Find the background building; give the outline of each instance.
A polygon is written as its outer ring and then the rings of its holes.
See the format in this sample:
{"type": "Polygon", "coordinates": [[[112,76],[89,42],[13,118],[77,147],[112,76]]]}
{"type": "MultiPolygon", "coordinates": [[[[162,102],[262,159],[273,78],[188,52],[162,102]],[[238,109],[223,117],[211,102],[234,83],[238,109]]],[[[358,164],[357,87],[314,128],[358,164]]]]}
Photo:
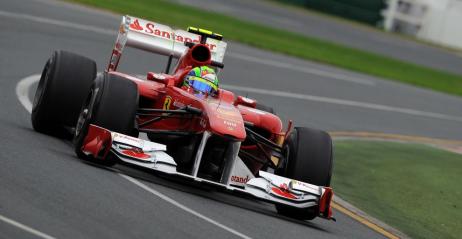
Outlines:
{"type": "Polygon", "coordinates": [[[384,20],[384,25],[385,30],[399,32],[407,34],[414,35],[418,38],[426,40],[447,46],[462,49],[462,0],[388,0],[387,9],[383,12],[384,20]]]}
{"type": "Polygon", "coordinates": [[[387,31],[392,31],[414,36],[420,39],[455,48],[462,49],[462,0],[281,0],[306,7],[315,10],[365,23],[371,25],[383,28],[387,31]]]}

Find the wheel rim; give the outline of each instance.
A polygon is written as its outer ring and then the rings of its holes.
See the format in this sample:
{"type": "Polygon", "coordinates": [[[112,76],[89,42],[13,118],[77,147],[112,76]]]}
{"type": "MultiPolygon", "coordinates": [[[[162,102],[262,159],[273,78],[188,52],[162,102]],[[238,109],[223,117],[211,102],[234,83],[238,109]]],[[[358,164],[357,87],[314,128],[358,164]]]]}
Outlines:
{"type": "Polygon", "coordinates": [[[89,109],[83,109],[79,116],[76,127],[75,135],[78,136],[80,133],[85,123],[86,120],[87,122],[88,110],[89,109]]]}
{"type": "Polygon", "coordinates": [[[279,175],[283,176],[287,176],[287,170],[290,154],[290,149],[289,145],[285,144],[283,147],[283,154],[284,158],[282,159],[285,160],[281,163],[283,163],[283,165],[279,165],[278,170],[277,169],[279,175]]]}
{"type": "Polygon", "coordinates": [[[75,136],[78,137],[82,132],[85,126],[86,125],[87,125],[91,117],[91,111],[93,107],[94,97],[94,92],[95,91],[91,90],[85,102],[79,115],[75,129],[75,136]]]}
{"type": "Polygon", "coordinates": [[[49,77],[50,73],[50,66],[52,63],[52,57],[46,64],[43,71],[42,76],[43,78],[39,81],[33,102],[33,109],[35,109],[41,100],[43,96],[44,92],[44,88],[49,77]]]}

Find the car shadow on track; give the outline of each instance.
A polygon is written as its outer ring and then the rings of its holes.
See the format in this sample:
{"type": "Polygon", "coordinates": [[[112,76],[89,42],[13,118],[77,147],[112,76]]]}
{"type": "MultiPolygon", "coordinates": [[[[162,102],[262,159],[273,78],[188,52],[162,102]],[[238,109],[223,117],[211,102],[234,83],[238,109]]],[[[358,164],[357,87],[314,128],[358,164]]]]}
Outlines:
{"type": "MultiPolygon", "coordinates": [[[[128,166],[122,164],[118,164],[113,167],[108,167],[86,161],[80,160],[73,152],[73,145],[71,141],[65,139],[61,139],[53,137],[69,147],[69,151],[56,149],[51,147],[48,150],[67,159],[77,160],[87,165],[112,172],[126,175],[140,180],[144,182],[158,185],[211,200],[219,203],[223,203],[231,206],[251,211],[264,215],[287,221],[309,227],[322,232],[330,232],[315,222],[298,220],[277,214],[273,205],[269,203],[259,201],[247,196],[243,195],[238,196],[222,189],[207,185],[199,184],[196,182],[182,180],[173,176],[157,173],[145,168],[137,167],[132,165],[128,166]]],[[[32,133],[39,134],[32,129],[25,127],[21,127],[21,129],[26,130],[32,133]]]]}
{"type": "Polygon", "coordinates": [[[179,191],[197,196],[217,202],[226,204],[231,206],[248,210],[261,214],[283,220],[309,227],[316,230],[324,232],[330,232],[316,223],[309,221],[304,221],[298,220],[277,214],[273,205],[269,203],[258,201],[249,197],[249,198],[234,195],[226,191],[217,189],[216,187],[204,185],[200,185],[196,182],[185,181],[171,176],[160,173],[154,173],[148,169],[118,164],[113,167],[106,167],[89,162],[84,162],[86,164],[117,173],[123,174],[137,179],[147,183],[151,183],[179,191]]]}

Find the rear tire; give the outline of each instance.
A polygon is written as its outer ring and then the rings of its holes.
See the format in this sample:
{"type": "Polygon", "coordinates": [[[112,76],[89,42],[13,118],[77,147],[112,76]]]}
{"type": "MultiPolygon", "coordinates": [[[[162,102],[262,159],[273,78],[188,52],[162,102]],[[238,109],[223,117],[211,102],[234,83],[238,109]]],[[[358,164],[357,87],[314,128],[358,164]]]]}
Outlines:
{"type": "MultiPolygon", "coordinates": [[[[329,186],[331,180],[333,164],[332,141],[328,133],[318,130],[300,127],[296,127],[292,132],[285,145],[287,158],[286,164],[277,174],[304,182],[320,186],[329,186]]],[[[303,220],[313,220],[318,214],[318,208],[316,207],[305,209],[301,209],[283,205],[276,205],[277,213],[290,217],[303,220]]]]}
{"type": "Polygon", "coordinates": [[[272,114],[276,114],[273,108],[269,106],[264,105],[259,103],[257,103],[255,107],[256,109],[271,113],[272,114]]]}
{"type": "Polygon", "coordinates": [[[70,132],[66,132],[65,128],[75,127],[81,106],[96,75],[96,63],[92,60],[87,58],[70,52],[62,51],[55,51],[46,64],[43,70],[34,99],[31,117],[32,124],[34,129],[39,132],[56,136],[67,137],[71,136],[70,132]]]}
{"type": "Polygon", "coordinates": [[[109,74],[105,74],[97,78],[92,86],[89,94],[82,107],[76,127],[75,131],[74,142],[75,152],[79,158],[108,166],[114,165],[117,161],[115,158],[110,156],[103,160],[94,158],[86,155],[81,151],[84,141],[84,139],[87,134],[89,125],[92,124],[102,127],[111,131],[136,137],[138,136],[135,130],[135,118],[138,105],[138,101],[139,95],[136,83],[119,76],[109,74]]]}

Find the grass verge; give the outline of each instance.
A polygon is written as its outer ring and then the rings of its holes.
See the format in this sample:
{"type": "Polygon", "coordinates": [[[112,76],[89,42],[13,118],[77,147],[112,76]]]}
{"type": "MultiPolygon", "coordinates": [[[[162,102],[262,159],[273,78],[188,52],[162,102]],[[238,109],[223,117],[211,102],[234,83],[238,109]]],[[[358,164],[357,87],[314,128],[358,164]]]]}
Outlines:
{"type": "Polygon", "coordinates": [[[462,233],[462,188],[459,184],[462,180],[462,156],[423,145],[386,142],[345,140],[347,141],[335,141],[335,160],[333,182],[333,187],[339,196],[373,216],[394,227],[414,238],[459,238],[462,233]]]}
{"type": "Polygon", "coordinates": [[[408,63],[371,53],[308,37],[302,35],[257,24],[220,14],[206,11],[161,0],[133,0],[129,1],[123,0],[69,0],[112,11],[122,14],[128,14],[175,26],[184,29],[188,26],[197,26],[221,33],[228,39],[238,41],[253,46],[323,63],[329,64],[348,69],[431,89],[451,94],[462,96],[462,76],[408,63]]]}

